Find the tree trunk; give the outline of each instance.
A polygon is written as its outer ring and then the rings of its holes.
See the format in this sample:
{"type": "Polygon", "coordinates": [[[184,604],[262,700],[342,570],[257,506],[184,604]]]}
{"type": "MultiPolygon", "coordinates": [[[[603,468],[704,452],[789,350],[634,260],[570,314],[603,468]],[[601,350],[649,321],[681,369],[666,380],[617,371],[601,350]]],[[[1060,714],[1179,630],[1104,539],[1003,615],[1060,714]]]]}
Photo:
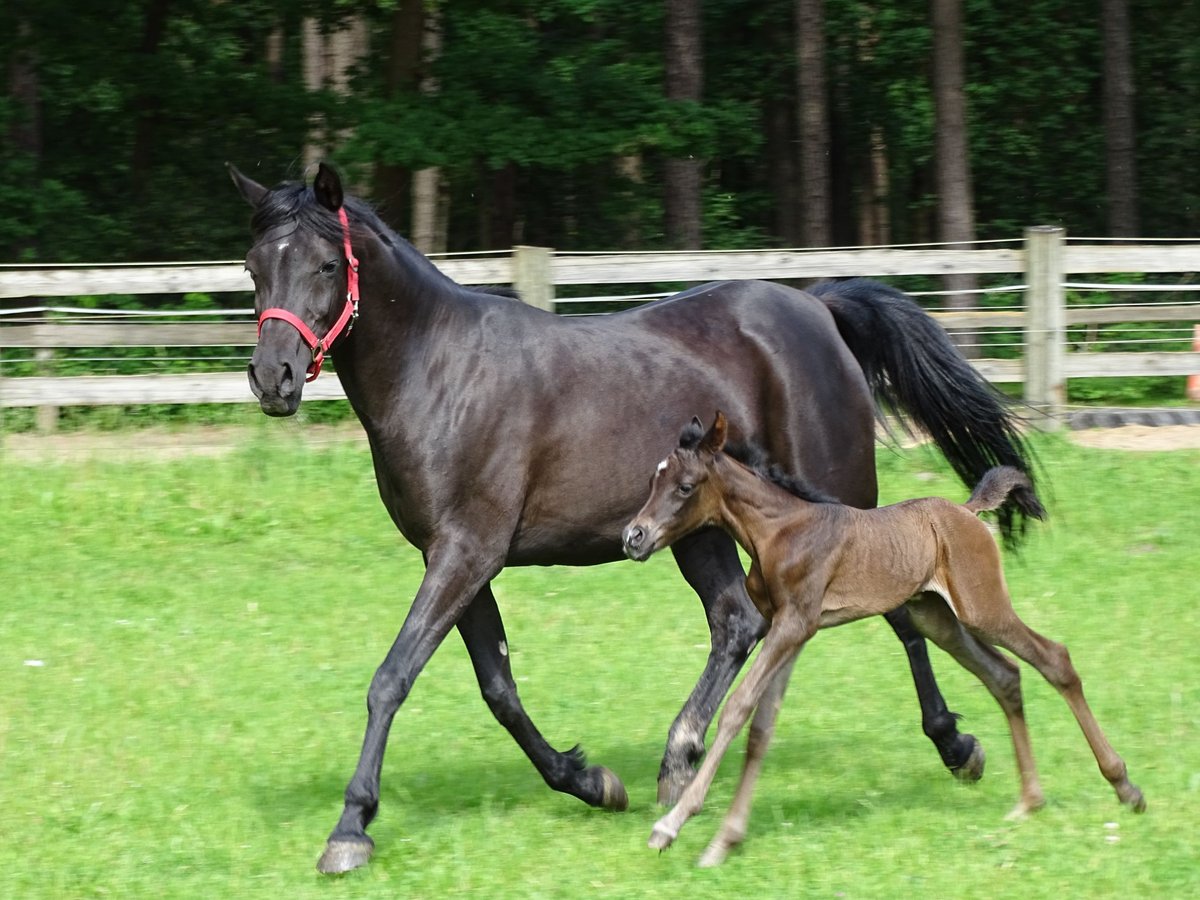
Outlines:
{"type": "Polygon", "coordinates": [[[889,204],[890,187],[886,138],[881,127],[875,126],[871,130],[869,151],[865,176],[859,200],[859,243],[866,245],[883,245],[892,243],[889,204]]]}
{"type": "Polygon", "coordinates": [[[138,85],[133,106],[134,122],[134,133],[131,160],[131,176],[134,201],[138,201],[147,192],[156,129],[161,113],[161,102],[157,96],[157,84],[149,74],[154,71],[153,61],[157,54],[165,32],[169,9],[169,0],[152,0],[147,5],[138,55],[144,80],[138,85]]]}
{"type": "MultiPolygon", "coordinates": [[[[412,241],[419,250],[426,253],[445,252],[448,241],[448,213],[449,195],[445,188],[440,167],[426,167],[414,172],[412,178],[412,241]]],[[[426,10],[422,29],[418,75],[419,89],[424,94],[435,94],[440,86],[432,72],[432,66],[441,53],[442,37],[440,6],[426,10]]]]}
{"type": "MultiPolygon", "coordinates": [[[[357,63],[367,55],[369,48],[369,34],[364,17],[360,15],[351,18],[345,28],[330,32],[326,31],[319,20],[309,17],[303,23],[304,84],[307,90],[314,93],[326,89],[339,94],[348,94],[350,73],[357,63]]],[[[344,136],[332,133],[323,117],[317,116],[312,124],[309,141],[303,151],[303,159],[306,170],[328,156],[344,136]]]]}
{"type": "Polygon", "coordinates": [[[808,247],[830,246],[832,242],[832,197],[830,158],[831,134],[825,67],[824,0],[795,0],[795,11],[799,147],[799,180],[802,199],[802,243],[808,247]]]}
{"type": "Polygon", "coordinates": [[[786,98],[772,98],[767,101],[765,109],[767,135],[766,144],[768,159],[770,186],[775,206],[774,230],[784,245],[792,247],[800,246],[803,240],[800,224],[800,198],[797,173],[798,157],[796,149],[795,102],[789,90],[786,98]]]}
{"type": "MultiPolygon", "coordinates": [[[[935,145],[940,241],[971,243],[975,238],[972,183],[970,174],[964,65],[964,34],[962,0],[931,0],[933,35],[933,87],[935,111],[935,145]]],[[[967,293],[978,285],[975,274],[954,274],[943,277],[945,288],[950,291],[964,291],[947,296],[947,305],[953,308],[972,308],[977,305],[973,294],[967,293]]],[[[951,335],[967,356],[978,356],[974,336],[968,333],[956,333],[951,335]]]]}
{"type": "MultiPolygon", "coordinates": [[[[393,98],[401,93],[415,89],[419,82],[422,65],[421,55],[425,13],[425,0],[401,0],[394,8],[391,16],[387,56],[383,68],[385,98],[393,98]]],[[[375,167],[373,196],[379,204],[379,212],[386,222],[399,232],[404,233],[409,225],[410,190],[413,185],[413,173],[405,166],[380,161],[375,167]]]]}
{"type": "Polygon", "coordinates": [[[1138,231],[1136,148],[1135,133],[1135,91],[1131,58],[1131,38],[1128,0],[1100,0],[1103,35],[1103,92],[1109,234],[1114,237],[1135,237],[1138,231]]]}
{"type": "MultiPolygon", "coordinates": [[[[699,0],[666,0],[666,22],[665,96],[670,101],[700,103],[703,93],[703,58],[701,5],[699,0]]],[[[692,155],[666,159],[664,166],[664,191],[665,234],[669,246],[678,249],[699,249],[702,245],[702,209],[703,161],[692,155]]]]}

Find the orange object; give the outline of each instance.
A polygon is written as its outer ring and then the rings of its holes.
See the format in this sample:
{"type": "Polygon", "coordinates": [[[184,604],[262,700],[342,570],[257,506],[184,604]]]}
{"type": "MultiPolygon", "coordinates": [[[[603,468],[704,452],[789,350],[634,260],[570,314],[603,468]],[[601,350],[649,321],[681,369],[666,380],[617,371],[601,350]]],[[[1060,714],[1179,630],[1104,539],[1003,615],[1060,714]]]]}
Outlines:
{"type": "MultiPolygon", "coordinates": [[[[1187,386],[1187,396],[1189,400],[1200,402],[1200,373],[1188,375],[1187,386]]],[[[1200,324],[1194,326],[1192,350],[1200,352],[1200,324]]]]}

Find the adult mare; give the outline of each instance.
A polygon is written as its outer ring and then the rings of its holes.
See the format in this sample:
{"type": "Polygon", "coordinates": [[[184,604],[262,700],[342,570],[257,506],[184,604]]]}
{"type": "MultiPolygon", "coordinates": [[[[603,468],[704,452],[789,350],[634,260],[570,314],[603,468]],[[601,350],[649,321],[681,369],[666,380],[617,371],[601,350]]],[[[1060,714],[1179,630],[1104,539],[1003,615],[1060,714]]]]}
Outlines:
{"type": "MultiPolygon", "coordinates": [[[[327,353],[369,440],[380,496],[399,531],[424,554],[425,576],[397,637],[370,683],[365,741],[340,816],[317,866],[326,873],[364,865],[374,848],[365,830],[378,810],[382,758],[393,718],[434,650],[455,626],[466,644],[483,697],[550,786],[599,807],[625,809],[626,789],[609,769],[587,765],[578,749],[558,752],[544,740],[522,707],[510,669],[505,632],[489,582],[507,565],[592,565],[622,558],[621,530],[645,497],[647,472],[674,447],[679,422],[697,411],[722,409],[777,461],[845,503],[870,508],[877,500],[874,446],[876,400],[902,412],[929,434],[964,481],[972,483],[994,464],[1030,468],[1014,420],[999,397],[959,354],[939,326],[904,295],[878,282],[854,280],[823,285],[808,293],[761,281],[712,282],[630,311],[600,317],[562,318],[504,297],[460,286],[386,226],[367,204],[345,195],[336,171],[322,163],[311,186],[290,182],[269,190],[230,166],[233,181],[254,210],[246,267],[254,279],[260,333],[248,372],[251,388],[268,416],[291,416],[327,353]]],[[[712,647],[700,679],[670,729],[659,775],[659,801],[673,804],[692,777],[717,706],[766,626],[747,595],[736,544],[725,533],[709,528],[672,547],[680,571],[704,604],[712,647]]],[[[903,607],[887,617],[907,649],[927,734],[959,777],[979,778],[984,754],[972,736],[959,733],[933,678],[923,638],[903,607]]],[[[1008,508],[1001,515],[1007,535],[1020,534],[1022,517],[1008,508]]]]}

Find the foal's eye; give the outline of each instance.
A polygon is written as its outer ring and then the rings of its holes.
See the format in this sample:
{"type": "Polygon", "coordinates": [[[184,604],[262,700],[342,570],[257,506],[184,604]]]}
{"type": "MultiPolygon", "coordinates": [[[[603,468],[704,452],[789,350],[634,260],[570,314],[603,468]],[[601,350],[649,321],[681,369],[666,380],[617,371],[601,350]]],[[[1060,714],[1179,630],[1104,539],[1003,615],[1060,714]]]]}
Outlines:
{"type": "Polygon", "coordinates": [[[690,495],[693,491],[695,486],[693,484],[684,482],[679,484],[677,490],[680,495],[685,497],[690,495]]]}
{"type": "Polygon", "coordinates": [[[322,264],[319,269],[320,274],[328,276],[334,274],[337,269],[337,260],[330,260],[322,264]]]}

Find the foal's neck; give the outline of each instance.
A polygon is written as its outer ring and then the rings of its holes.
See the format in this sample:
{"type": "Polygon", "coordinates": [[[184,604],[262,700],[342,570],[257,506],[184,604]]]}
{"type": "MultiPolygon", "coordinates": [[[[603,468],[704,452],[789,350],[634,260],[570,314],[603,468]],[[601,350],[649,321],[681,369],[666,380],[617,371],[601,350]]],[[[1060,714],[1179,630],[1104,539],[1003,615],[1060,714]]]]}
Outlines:
{"type": "Polygon", "coordinates": [[[763,540],[777,532],[784,518],[791,523],[802,524],[806,518],[817,515],[821,504],[806,500],[767,480],[746,466],[722,453],[714,462],[714,475],[720,488],[719,522],[750,555],[757,557],[757,547],[763,540]]]}

